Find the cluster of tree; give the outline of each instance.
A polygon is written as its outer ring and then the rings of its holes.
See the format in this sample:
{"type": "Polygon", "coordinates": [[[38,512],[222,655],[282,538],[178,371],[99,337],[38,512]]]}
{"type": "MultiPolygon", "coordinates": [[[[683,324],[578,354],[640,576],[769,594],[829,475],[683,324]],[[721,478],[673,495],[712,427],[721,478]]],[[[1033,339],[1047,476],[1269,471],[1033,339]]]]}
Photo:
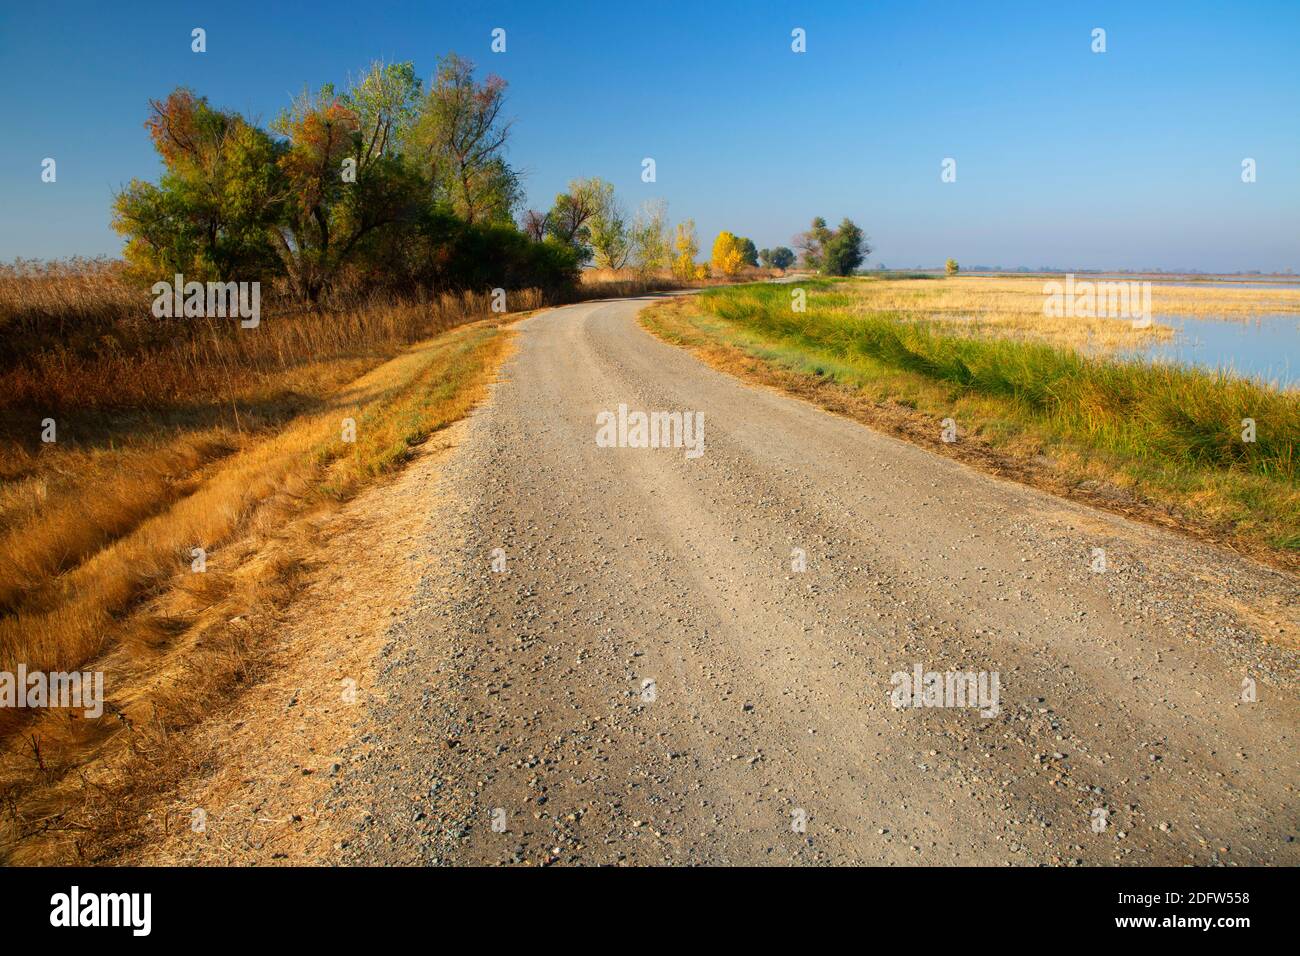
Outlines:
{"type": "Polygon", "coordinates": [[[557,195],[553,207],[546,213],[528,209],[521,221],[521,230],[535,242],[551,240],[571,248],[581,264],[593,264],[599,268],[618,270],[632,265],[647,272],[668,268],[670,256],[666,204],[660,201],[645,203],[631,219],[615,194],[613,185],[597,177],[572,180],[566,192],[557,195]]]}
{"type": "Polygon", "coordinates": [[[764,267],[775,268],[783,270],[787,269],[795,263],[796,259],[795,253],[789,247],[779,246],[773,249],[765,249],[759,250],[758,255],[760,262],[764,267]]]}
{"type": "Polygon", "coordinates": [[[669,270],[678,279],[688,281],[707,277],[709,267],[696,264],[699,248],[694,221],[689,218],[671,227],[665,201],[647,200],[630,216],[614,191],[613,185],[597,177],[572,180],[566,192],[558,194],[550,211],[529,210],[522,216],[521,227],[523,233],[535,241],[551,240],[572,249],[579,263],[612,270],[631,268],[645,276],[669,270]]]}
{"type": "MultiPolygon", "coordinates": [[[[861,229],[846,217],[836,230],[829,229],[824,219],[818,217],[813,220],[809,230],[796,236],[794,242],[801,252],[802,264],[806,268],[830,275],[842,276],[853,274],[865,261],[872,250],[861,229]]],[[[797,260],[796,253],[786,246],[757,250],[753,241],[724,230],[717,237],[713,245],[710,263],[712,273],[730,277],[738,274],[746,267],[789,269],[797,260]]]]}
{"type": "Polygon", "coordinates": [[[848,218],[844,218],[837,229],[831,231],[822,217],[816,217],[812,222],[809,230],[794,237],[795,245],[800,251],[804,267],[827,275],[846,276],[856,271],[865,261],[872,251],[868,241],[861,229],[848,218]]]}
{"type": "MultiPolygon", "coordinates": [[[[738,236],[726,230],[720,232],[714,244],[711,257],[712,270],[726,276],[734,276],[747,267],[757,268],[761,264],[765,266],[772,266],[772,252],[766,249],[759,251],[751,239],[738,236]]],[[[788,260],[793,263],[793,252],[788,260]]]]}
{"type": "MultiPolygon", "coordinates": [[[[126,237],[124,254],[133,273],[149,281],[182,273],[191,281],[282,279],[292,292],[312,304],[343,279],[352,288],[564,287],[574,282],[581,266],[672,273],[681,280],[736,275],[747,267],[790,268],[796,254],[786,247],[758,250],[752,240],[723,231],[712,246],[711,266],[697,264],[699,245],[692,219],[670,226],[665,202],[646,202],[630,216],[609,183],[597,177],[573,180],[548,211],[528,210],[515,222],[523,196],[519,176],[505,158],[510,123],[503,114],[507,84],[495,75],[478,82],[471,62],[452,54],[440,60],[426,88],[411,63],[374,63],[342,92],[329,85],[303,93],[266,129],[183,88],[152,105],[146,127],[164,166],[158,183],[134,180],[114,198],[114,227],[126,237]]],[[[849,275],[871,251],[860,229],[846,218],[834,232],[819,218],[796,241],[806,267],[834,275],[849,275]]]]}
{"type": "MultiPolygon", "coordinates": [[[[165,169],[158,184],[135,180],[114,198],[114,227],[127,238],[124,254],[133,272],[150,280],[179,272],[196,280],[255,280],[282,277],[297,295],[312,303],[344,276],[359,284],[455,288],[487,285],[556,287],[574,282],[582,258],[574,243],[521,233],[513,219],[523,197],[519,177],[504,156],[511,123],[503,115],[506,85],[498,76],[476,82],[472,63],[453,54],[441,59],[426,88],[410,63],[375,63],[341,93],[330,84],[298,96],[267,130],[182,88],[152,105],[146,126],[165,169]]],[[[604,236],[596,232],[591,244],[617,255],[604,236]]]]}

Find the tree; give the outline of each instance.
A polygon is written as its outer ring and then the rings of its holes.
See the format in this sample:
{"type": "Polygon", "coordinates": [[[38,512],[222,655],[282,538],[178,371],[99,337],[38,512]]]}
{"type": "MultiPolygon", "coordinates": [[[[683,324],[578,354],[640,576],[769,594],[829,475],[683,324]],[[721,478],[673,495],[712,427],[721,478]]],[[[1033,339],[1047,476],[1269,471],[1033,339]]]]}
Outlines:
{"type": "Polygon", "coordinates": [[[742,264],[757,268],[759,264],[758,252],[752,240],[745,238],[738,238],[739,248],[742,264]]]}
{"type": "Polygon", "coordinates": [[[422,85],[411,62],[388,64],[374,60],[360,80],[353,82],[341,102],[356,115],[361,136],[360,157],[367,163],[380,156],[397,156],[403,141],[410,136],[419,114],[422,95],[422,85]]]}
{"type": "Polygon", "coordinates": [[[314,304],[341,267],[357,252],[363,240],[385,225],[416,218],[420,181],[392,151],[381,152],[369,146],[361,115],[350,106],[360,89],[340,98],[328,84],[315,93],[303,92],[272,126],[289,141],[277,162],[287,188],[280,218],[271,232],[290,282],[301,297],[314,304]],[[356,164],[347,176],[344,159],[356,164]]]}
{"type": "Polygon", "coordinates": [[[809,231],[798,234],[793,239],[795,247],[799,250],[805,267],[817,271],[822,269],[824,247],[830,242],[833,236],[824,219],[820,217],[813,218],[809,231]]]}
{"type": "Polygon", "coordinates": [[[772,268],[772,251],[766,247],[758,251],[758,255],[761,266],[765,268],[772,268]]]}
{"type": "Polygon", "coordinates": [[[677,224],[674,241],[674,247],[677,253],[674,259],[673,272],[676,277],[686,282],[696,277],[696,265],[695,261],[699,248],[693,219],[688,219],[677,224]]]}
{"type": "Polygon", "coordinates": [[[849,275],[861,266],[872,250],[861,229],[846,217],[835,231],[831,231],[820,216],[813,220],[809,230],[795,236],[795,244],[802,252],[803,264],[807,267],[829,275],[849,275]]]}
{"type": "Polygon", "coordinates": [[[617,270],[626,265],[632,248],[627,233],[626,214],[615,196],[613,184],[593,178],[591,188],[595,210],[590,221],[590,233],[595,265],[601,268],[617,270]]]}
{"type": "Polygon", "coordinates": [[[595,211],[589,199],[574,181],[570,183],[569,191],[557,195],[552,209],[543,217],[546,224],[547,235],[563,243],[574,244],[584,241],[589,237],[588,222],[595,211]]]}
{"type": "Polygon", "coordinates": [[[637,212],[629,229],[632,265],[644,276],[670,267],[672,259],[672,240],[669,234],[667,219],[667,204],[661,200],[644,202],[637,212]]]}
{"type": "Polygon", "coordinates": [[[871,250],[861,229],[846,216],[823,248],[821,271],[829,275],[840,276],[850,275],[860,267],[871,250]]]}
{"type": "Polygon", "coordinates": [[[453,53],[439,61],[406,146],[432,186],[436,201],[448,203],[455,213],[470,223],[486,221],[509,223],[523,193],[516,173],[505,161],[504,152],[511,124],[503,116],[506,82],[497,75],[488,75],[481,85],[473,79],[474,63],[453,53]]]}
{"type": "Polygon", "coordinates": [[[952,258],[948,258],[946,261],[945,268],[946,274],[950,276],[955,275],[959,272],[959,266],[956,260],[952,258]]]}
{"type": "Polygon", "coordinates": [[[738,273],[743,264],[740,240],[733,233],[723,230],[717,237],[712,249],[711,264],[713,269],[725,276],[732,276],[738,273]]]}
{"type": "Polygon", "coordinates": [[[520,230],[531,239],[536,242],[542,241],[547,233],[548,215],[531,209],[524,213],[520,225],[520,230]]]}
{"type": "Polygon", "coordinates": [[[284,188],[276,164],[282,148],[266,133],[232,112],[213,109],[206,99],[180,87],[162,101],[150,101],[151,113],[145,125],[165,168],[158,185],[134,179],[114,200],[113,228],[127,238],[124,254],[133,275],[149,281],[179,272],[196,280],[255,280],[279,267],[267,230],[278,217],[284,188]]]}
{"type": "Polygon", "coordinates": [[[545,218],[547,235],[556,241],[571,247],[577,252],[579,263],[584,264],[592,259],[593,251],[589,243],[591,234],[588,224],[593,211],[586,197],[571,190],[570,192],[557,195],[555,204],[545,218]]]}
{"type": "Polygon", "coordinates": [[[770,251],[770,266],[783,270],[787,269],[794,264],[796,257],[794,252],[790,249],[784,246],[780,246],[770,251]]]}
{"type": "Polygon", "coordinates": [[[585,179],[576,179],[571,181],[567,192],[557,195],[554,206],[547,216],[548,235],[560,242],[570,245],[578,251],[581,264],[590,261],[595,253],[593,242],[593,228],[595,217],[608,215],[606,204],[612,200],[613,186],[596,177],[585,179]]]}

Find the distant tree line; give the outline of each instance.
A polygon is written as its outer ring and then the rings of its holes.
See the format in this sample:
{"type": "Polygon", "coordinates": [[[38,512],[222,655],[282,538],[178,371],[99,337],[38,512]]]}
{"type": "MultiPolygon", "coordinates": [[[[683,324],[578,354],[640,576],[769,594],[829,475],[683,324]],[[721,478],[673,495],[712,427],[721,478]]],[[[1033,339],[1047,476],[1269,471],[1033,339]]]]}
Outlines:
{"type": "Polygon", "coordinates": [[[800,254],[785,246],[757,250],[751,240],[726,231],[719,233],[712,250],[711,265],[713,272],[728,276],[737,275],[745,266],[787,270],[799,260],[804,268],[828,275],[841,276],[850,275],[861,267],[872,250],[862,230],[846,216],[837,229],[831,230],[823,218],[817,217],[812,222],[809,230],[795,236],[793,241],[800,254]]]}
{"type": "Polygon", "coordinates": [[[631,268],[644,275],[670,270],[681,279],[696,279],[695,256],[698,252],[694,223],[690,220],[679,223],[675,235],[669,223],[666,201],[646,200],[631,216],[615,194],[613,185],[597,177],[571,180],[566,192],[560,193],[549,211],[527,210],[521,219],[522,232],[537,242],[552,241],[570,249],[580,265],[591,264],[597,268],[615,270],[631,268]]]}
{"type": "MultiPolygon", "coordinates": [[[[651,200],[629,215],[610,183],[596,177],[573,179],[548,210],[524,210],[520,176],[505,157],[511,123],[505,115],[506,82],[492,74],[478,81],[471,61],[453,54],[440,59],[426,86],[411,63],[374,63],[341,91],[330,84],[302,91],[266,129],[181,87],[151,105],[146,127],[164,168],[158,182],[134,180],[115,196],[113,225],[125,238],[124,257],[132,274],[148,282],[182,273],[190,281],[280,281],[291,294],[314,305],[332,288],[412,290],[497,287],[557,289],[573,284],[583,266],[651,273],[670,271],[681,280],[734,275],[749,267],[790,268],[797,258],[790,248],[757,249],[752,240],[725,231],[717,236],[708,266],[695,262],[700,249],[692,219],[670,225],[665,202],[651,200]]],[[[860,229],[847,218],[833,232],[820,217],[795,240],[805,267],[833,275],[850,275],[871,251],[860,229]]]]}
{"type": "Polygon", "coordinates": [[[796,255],[789,249],[784,247],[757,249],[753,241],[724,230],[719,235],[715,241],[710,262],[712,271],[725,276],[734,276],[747,267],[754,268],[759,267],[785,269],[794,264],[796,255]]]}

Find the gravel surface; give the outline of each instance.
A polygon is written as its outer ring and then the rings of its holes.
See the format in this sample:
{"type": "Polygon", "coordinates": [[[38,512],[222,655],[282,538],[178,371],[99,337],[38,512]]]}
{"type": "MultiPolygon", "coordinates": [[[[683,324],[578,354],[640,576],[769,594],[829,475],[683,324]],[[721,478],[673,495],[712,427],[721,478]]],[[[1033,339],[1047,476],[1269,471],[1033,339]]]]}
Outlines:
{"type": "Polygon", "coordinates": [[[378,704],[364,736],[344,755],[324,808],[351,830],[334,848],[338,862],[377,864],[1114,864],[1297,864],[1297,579],[1216,548],[991,477],[803,403],[720,374],[640,329],[635,314],[649,299],[558,308],[519,323],[519,349],[437,479],[421,557],[428,569],[417,595],[395,616],[382,662],[378,704]],[[597,415],[622,403],[634,410],[704,413],[705,453],[689,459],[682,448],[598,448],[597,415]],[[996,673],[1000,694],[995,717],[971,707],[894,707],[892,674],[922,671],[996,673]],[[1105,549],[1106,571],[1093,571],[1096,548],[1105,549]],[[1248,677],[1258,699],[1242,700],[1248,677]],[[506,570],[491,567],[499,547],[506,570]]]}

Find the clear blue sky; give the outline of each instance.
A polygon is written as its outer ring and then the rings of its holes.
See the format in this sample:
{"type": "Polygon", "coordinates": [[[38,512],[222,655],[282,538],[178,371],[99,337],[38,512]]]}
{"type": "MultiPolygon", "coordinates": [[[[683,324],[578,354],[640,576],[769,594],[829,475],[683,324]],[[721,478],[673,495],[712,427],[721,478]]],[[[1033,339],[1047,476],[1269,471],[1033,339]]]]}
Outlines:
{"type": "Polygon", "coordinates": [[[672,218],[695,217],[705,247],[723,227],[752,238],[760,246],[784,244],[817,213],[834,223],[847,214],[866,229],[877,250],[869,262],[897,267],[958,261],[1007,266],[1300,270],[1300,2],[1065,3],[810,2],[618,3],[145,2],[5,3],[0,8],[0,112],[9,124],[0,140],[0,259],[117,253],[121,245],[108,226],[111,194],[133,177],[156,179],[160,168],[142,127],[148,100],[185,84],[219,104],[269,121],[304,84],[341,83],[372,59],[413,60],[427,78],[438,55],[455,50],[510,81],[511,161],[525,173],[530,204],[543,209],[572,176],[597,175],[612,180],[629,206],[649,197],[668,199],[672,218]],[[1258,161],[1258,182],[1242,184],[1239,164],[1247,156],[1258,161]],[[208,53],[190,52],[190,29],[207,29],[208,53]],[[58,183],[40,183],[40,161],[57,159],[58,183]],[[492,28],[507,29],[507,53],[489,52],[492,28]],[[808,53],[791,53],[790,30],[806,28],[808,53]],[[657,159],[658,183],[639,181],[644,156],[657,159]],[[957,183],[939,182],[944,157],[957,159],[957,183]],[[1107,30],[1107,53],[1090,52],[1092,28],[1107,30]]]}

